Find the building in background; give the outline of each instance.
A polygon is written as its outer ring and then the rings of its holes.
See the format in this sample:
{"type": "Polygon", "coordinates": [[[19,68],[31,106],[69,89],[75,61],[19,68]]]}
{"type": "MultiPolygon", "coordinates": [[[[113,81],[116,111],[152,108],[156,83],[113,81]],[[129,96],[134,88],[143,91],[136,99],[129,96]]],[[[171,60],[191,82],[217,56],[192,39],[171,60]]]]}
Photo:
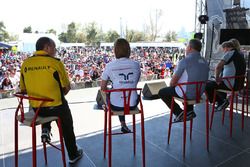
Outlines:
{"type": "Polygon", "coordinates": [[[32,53],[35,51],[35,44],[37,40],[41,37],[48,37],[54,40],[57,46],[61,45],[60,44],[60,42],[55,34],[41,33],[24,33],[20,35],[19,34],[19,39],[17,43],[17,50],[21,52],[32,53]]]}

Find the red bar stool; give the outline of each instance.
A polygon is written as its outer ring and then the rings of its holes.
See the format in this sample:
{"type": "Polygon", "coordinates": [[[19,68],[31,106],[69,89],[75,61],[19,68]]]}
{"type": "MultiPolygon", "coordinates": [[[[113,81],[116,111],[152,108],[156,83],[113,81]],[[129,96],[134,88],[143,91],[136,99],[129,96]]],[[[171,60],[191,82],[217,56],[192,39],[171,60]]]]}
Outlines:
{"type": "Polygon", "coordinates": [[[106,90],[102,93],[102,97],[105,103],[103,106],[104,110],[104,160],[106,157],[106,145],[107,135],[108,137],[108,155],[109,157],[108,162],[108,166],[111,167],[112,155],[112,135],[117,135],[128,134],[126,133],[112,133],[112,116],[127,115],[132,115],[133,123],[133,129],[131,133],[133,133],[133,142],[134,156],[136,153],[136,132],[135,115],[140,113],[141,117],[141,133],[142,153],[142,166],[145,167],[145,142],[144,121],[144,115],[142,102],[141,97],[141,93],[142,89],[140,88],[129,88],[127,89],[118,89],[106,90]],[[124,111],[117,111],[111,110],[110,103],[110,98],[109,94],[113,92],[118,92],[123,93],[124,100],[124,111]],[[139,107],[138,107],[134,110],[130,110],[130,102],[131,92],[134,91],[138,92],[139,97],[139,107]],[[107,131],[107,122],[108,124],[108,134],[107,131]]]}
{"type": "Polygon", "coordinates": [[[18,167],[18,122],[19,122],[23,125],[32,127],[32,166],[35,167],[37,166],[36,157],[36,127],[37,125],[41,125],[48,122],[55,121],[57,122],[57,125],[59,130],[59,134],[61,146],[61,148],[58,147],[50,143],[43,142],[44,156],[46,166],[47,164],[47,155],[46,144],[48,144],[57,149],[61,151],[62,155],[63,166],[66,167],[66,163],[65,154],[64,144],[62,135],[61,120],[57,117],[39,117],[38,115],[40,108],[44,102],[52,102],[53,100],[54,99],[42,98],[32,97],[25,94],[18,93],[14,94],[18,99],[19,103],[15,113],[15,167],[18,167]],[[33,110],[28,112],[24,112],[23,99],[31,101],[39,101],[40,103],[39,107],[37,108],[35,112],[33,110]],[[20,114],[18,113],[20,110],[20,114]]]}
{"type": "MultiPolygon", "coordinates": [[[[197,82],[190,82],[180,83],[175,86],[178,86],[179,87],[183,95],[183,98],[176,97],[172,97],[171,107],[169,124],[168,135],[168,144],[170,143],[170,139],[172,123],[173,123],[172,120],[174,108],[174,101],[176,100],[182,102],[184,105],[184,111],[183,132],[183,157],[185,157],[186,136],[186,125],[187,109],[187,105],[192,105],[200,103],[206,102],[206,143],[207,151],[209,151],[209,115],[208,104],[208,100],[206,92],[205,93],[205,99],[201,97],[202,92],[202,88],[205,89],[206,81],[199,81],[197,82]],[[196,89],[196,99],[188,99],[183,87],[190,85],[188,86],[194,86],[196,89]]],[[[191,119],[190,122],[190,141],[192,138],[192,131],[193,119],[191,119]]]]}
{"type": "MultiPolygon", "coordinates": [[[[244,111],[245,97],[246,99],[246,104],[247,116],[248,114],[248,80],[246,76],[244,75],[240,75],[242,76],[237,76],[223,77],[222,80],[226,81],[228,84],[230,88],[230,90],[224,90],[222,89],[214,90],[214,94],[213,101],[212,111],[210,123],[210,131],[212,128],[213,120],[215,109],[216,95],[216,91],[225,93],[228,95],[230,95],[230,108],[229,112],[230,120],[230,137],[232,137],[232,130],[233,118],[233,114],[234,96],[236,99],[236,110],[237,112],[238,100],[239,93],[242,89],[243,96],[242,94],[242,122],[241,127],[243,131],[244,127],[244,111]],[[231,79],[240,79],[244,81],[245,85],[241,90],[234,90],[234,89],[230,82],[231,79]]],[[[224,125],[224,122],[225,110],[223,110],[222,115],[222,125],[224,125]]]]}
{"type": "Polygon", "coordinates": [[[248,87],[249,88],[248,86],[249,80],[248,81],[249,77],[249,75],[250,69],[247,69],[246,74],[246,75],[245,90],[243,94],[244,96],[245,94],[246,99],[246,103],[247,109],[246,107],[247,115],[248,118],[248,103],[249,105],[248,101],[249,93],[248,95],[249,91],[248,87]]]}

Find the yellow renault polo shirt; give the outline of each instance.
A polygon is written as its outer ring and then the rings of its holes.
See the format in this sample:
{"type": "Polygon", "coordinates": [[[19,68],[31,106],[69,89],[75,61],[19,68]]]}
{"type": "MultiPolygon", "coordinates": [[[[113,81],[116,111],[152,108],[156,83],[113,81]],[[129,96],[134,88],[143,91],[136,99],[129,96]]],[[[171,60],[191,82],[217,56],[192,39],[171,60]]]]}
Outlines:
{"type": "MultiPolygon", "coordinates": [[[[30,96],[55,99],[53,102],[47,102],[43,104],[43,107],[60,106],[62,102],[63,93],[59,86],[65,87],[70,84],[67,73],[63,64],[60,60],[50,56],[46,52],[42,51],[36,51],[33,56],[25,60],[22,65],[21,69],[20,86],[21,90],[26,90],[28,95],[30,96]]],[[[31,107],[38,107],[41,102],[34,101],[30,101],[31,107]]]]}

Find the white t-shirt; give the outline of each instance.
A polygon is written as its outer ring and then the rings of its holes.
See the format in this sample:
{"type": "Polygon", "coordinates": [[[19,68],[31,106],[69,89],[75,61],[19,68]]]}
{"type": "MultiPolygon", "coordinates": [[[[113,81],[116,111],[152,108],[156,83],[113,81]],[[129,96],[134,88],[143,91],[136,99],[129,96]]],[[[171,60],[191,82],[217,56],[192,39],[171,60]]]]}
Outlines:
{"type": "MultiPolygon", "coordinates": [[[[102,74],[102,80],[111,80],[113,89],[128,88],[136,88],[137,86],[138,80],[139,82],[141,72],[139,63],[128,58],[122,58],[114,60],[113,61],[107,64],[102,74]]],[[[123,94],[121,93],[116,92],[112,92],[110,96],[111,104],[118,107],[124,107],[123,96],[123,94]]],[[[130,102],[130,106],[135,106],[137,101],[137,94],[134,90],[131,95],[130,102]]]]}

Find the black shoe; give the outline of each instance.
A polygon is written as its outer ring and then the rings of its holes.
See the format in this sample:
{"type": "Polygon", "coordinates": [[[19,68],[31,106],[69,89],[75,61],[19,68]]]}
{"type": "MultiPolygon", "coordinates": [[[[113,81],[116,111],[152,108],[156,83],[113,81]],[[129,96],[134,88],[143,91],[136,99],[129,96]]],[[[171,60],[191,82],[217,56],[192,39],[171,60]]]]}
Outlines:
{"type": "MultiPolygon", "coordinates": [[[[182,122],[184,121],[184,111],[183,111],[177,116],[176,117],[173,122],[173,123],[182,122]]],[[[196,115],[194,111],[189,111],[187,112],[186,121],[190,121],[192,119],[196,117],[196,115]]]]}
{"type": "Polygon", "coordinates": [[[121,127],[121,131],[124,133],[130,133],[131,131],[126,125],[121,127]]]}
{"type": "Polygon", "coordinates": [[[83,157],[83,149],[82,148],[78,148],[76,155],[71,159],[70,157],[69,162],[69,164],[73,164],[77,162],[77,161],[83,157]]]}
{"type": "Polygon", "coordinates": [[[51,142],[51,140],[50,136],[52,136],[52,135],[49,129],[47,128],[43,128],[42,130],[41,141],[43,142],[47,142],[47,143],[51,142]]]}
{"type": "Polygon", "coordinates": [[[229,100],[227,99],[226,98],[222,104],[218,104],[218,106],[217,106],[215,111],[218,112],[220,112],[224,110],[228,107],[229,103],[229,100]]]}
{"type": "Polygon", "coordinates": [[[190,121],[192,119],[196,117],[196,115],[194,111],[188,111],[186,121],[190,121]]]}
{"type": "Polygon", "coordinates": [[[182,122],[183,122],[183,116],[184,112],[183,111],[177,115],[176,116],[173,122],[173,123],[182,122]]]}

